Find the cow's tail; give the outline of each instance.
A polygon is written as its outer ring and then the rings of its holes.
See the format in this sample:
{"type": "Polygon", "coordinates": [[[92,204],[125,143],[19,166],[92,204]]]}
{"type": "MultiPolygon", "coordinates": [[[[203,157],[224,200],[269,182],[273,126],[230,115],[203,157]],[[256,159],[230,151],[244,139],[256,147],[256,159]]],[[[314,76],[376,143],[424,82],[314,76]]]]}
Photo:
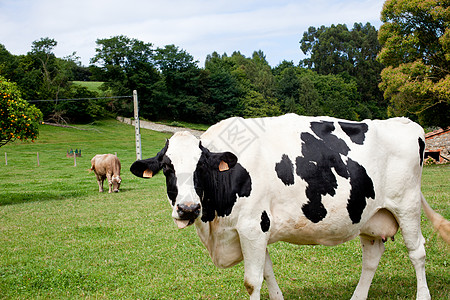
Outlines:
{"type": "Polygon", "coordinates": [[[94,170],[95,170],[95,165],[93,164],[92,163],[91,168],[88,169],[89,173],[94,170]]]}
{"type": "Polygon", "coordinates": [[[450,222],[447,220],[442,216],[434,211],[427,202],[422,193],[422,206],[425,213],[427,217],[431,222],[436,230],[439,234],[444,240],[447,244],[450,244],[450,222]]]}

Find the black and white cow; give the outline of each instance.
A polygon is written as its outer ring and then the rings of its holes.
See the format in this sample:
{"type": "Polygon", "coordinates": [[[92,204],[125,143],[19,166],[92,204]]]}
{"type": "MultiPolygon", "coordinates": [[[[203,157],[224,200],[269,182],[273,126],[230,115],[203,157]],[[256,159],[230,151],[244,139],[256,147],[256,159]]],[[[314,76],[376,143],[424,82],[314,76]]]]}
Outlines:
{"type": "Polygon", "coordinates": [[[411,260],[416,270],[418,299],[430,299],[425,274],[425,248],[420,226],[421,201],[425,202],[420,187],[424,148],[424,133],[420,126],[404,118],[354,122],[325,117],[305,117],[289,114],[281,117],[254,119],[230,118],[211,127],[198,139],[187,132],[176,133],[155,157],[134,162],[129,170],[138,177],[151,177],[162,169],[166,178],[168,198],[173,208],[172,217],[180,229],[195,223],[199,237],[208,250],[215,265],[224,268],[232,266],[244,260],[245,273],[244,284],[251,299],[259,299],[262,281],[267,281],[270,299],[282,299],[282,293],[275,279],[267,245],[279,241],[301,244],[337,245],[360,236],[363,252],[362,275],[351,299],[365,299],[377,266],[384,249],[384,241],[395,234],[400,226],[411,260]]]}

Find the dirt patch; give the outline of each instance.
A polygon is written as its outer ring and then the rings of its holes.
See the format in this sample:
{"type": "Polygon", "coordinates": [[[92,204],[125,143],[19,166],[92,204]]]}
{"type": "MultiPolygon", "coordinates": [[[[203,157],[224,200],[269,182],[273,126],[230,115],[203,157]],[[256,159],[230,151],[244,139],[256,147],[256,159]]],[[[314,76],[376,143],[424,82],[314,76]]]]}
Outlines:
{"type": "MultiPolygon", "coordinates": [[[[196,130],[191,129],[187,128],[171,126],[160,124],[148,121],[142,121],[141,119],[140,124],[140,128],[143,128],[161,132],[173,133],[181,131],[188,131],[194,135],[194,136],[199,137],[204,133],[204,131],[196,130]]],[[[117,120],[124,123],[129,124],[134,126],[134,121],[129,118],[119,117],[117,117],[117,120]]]]}

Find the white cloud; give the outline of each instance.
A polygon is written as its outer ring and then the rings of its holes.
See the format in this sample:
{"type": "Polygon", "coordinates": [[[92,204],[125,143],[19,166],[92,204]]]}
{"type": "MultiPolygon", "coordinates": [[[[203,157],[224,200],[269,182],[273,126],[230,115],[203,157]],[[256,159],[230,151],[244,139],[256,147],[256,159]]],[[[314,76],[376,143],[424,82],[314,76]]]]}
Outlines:
{"type": "Polygon", "coordinates": [[[43,37],[54,38],[58,43],[54,53],[61,58],[76,51],[86,66],[95,54],[96,39],[122,35],[152,43],[159,48],[172,43],[184,49],[202,63],[207,55],[215,51],[219,53],[239,51],[248,56],[255,50],[263,50],[269,62],[274,66],[284,59],[297,61],[304,56],[298,46],[303,33],[310,26],[315,26],[345,23],[351,28],[354,22],[370,22],[375,26],[380,26],[379,17],[384,0],[349,1],[339,0],[312,0],[298,1],[294,0],[274,1],[238,0],[216,1],[194,0],[189,1],[175,0],[159,0],[147,1],[129,0],[125,1],[91,0],[70,1],[66,0],[0,0],[0,18],[3,27],[0,33],[0,41],[12,54],[24,54],[30,50],[32,42],[43,37]]]}

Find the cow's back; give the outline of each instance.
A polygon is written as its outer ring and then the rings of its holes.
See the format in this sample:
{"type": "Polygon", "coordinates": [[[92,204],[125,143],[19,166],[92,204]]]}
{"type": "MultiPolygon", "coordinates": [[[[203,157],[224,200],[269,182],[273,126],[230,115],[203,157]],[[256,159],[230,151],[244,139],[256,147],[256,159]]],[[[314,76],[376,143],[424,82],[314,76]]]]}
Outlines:
{"type": "Polygon", "coordinates": [[[229,217],[238,219],[243,213],[247,217],[254,218],[261,213],[261,207],[270,212],[272,237],[270,242],[281,240],[302,244],[337,244],[353,238],[358,234],[361,227],[380,208],[394,209],[397,202],[410,201],[409,196],[420,192],[421,156],[423,152],[423,131],[420,126],[404,118],[397,118],[386,120],[366,120],[359,123],[327,117],[307,117],[289,114],[280,117],[253,119],[232,118],[222,121],[208,129],[201,137],[202,143],[212,151],[229,151],[237,155],[239,163],[250,173],[252,184],[251,196],[236,203],[236,209],[229,217]]]}
{"type": "Polygon", "coordinates": [[[102,154],[100,155],[96,155],[92,158],[91,162],[92,168],[95,172],[96,174],[101,175],[111,174],[114,175],[120,175],[121,165],[119,160],[117,156],[112,154],[102,154]]]}

